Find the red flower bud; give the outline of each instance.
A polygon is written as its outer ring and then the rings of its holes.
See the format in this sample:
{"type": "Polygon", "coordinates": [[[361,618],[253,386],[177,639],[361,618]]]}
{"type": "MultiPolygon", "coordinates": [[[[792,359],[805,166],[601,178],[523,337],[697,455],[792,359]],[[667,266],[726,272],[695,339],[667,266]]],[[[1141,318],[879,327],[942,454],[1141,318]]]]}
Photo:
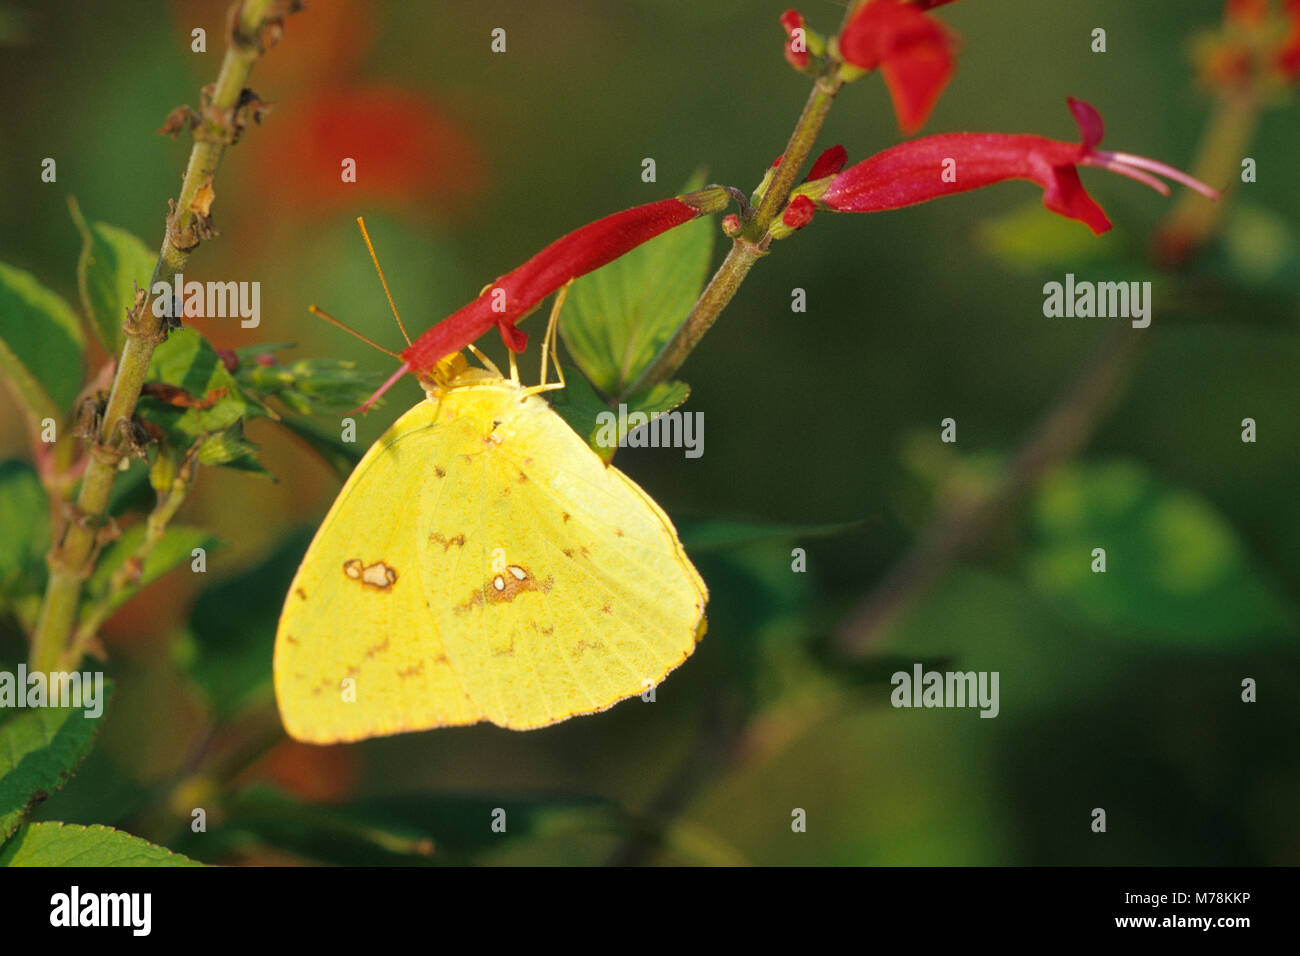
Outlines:
{"type": "Polygon", "coordinates": [[[1112,227],[1102,208],[1085,192],[1076,168],[1083,165],[1106,169],[1132,178],[1168,195],[1169,187],[1150,173],[1160,174],[1217,200],[1218,192],[1173,167],[1141,156],[1096,150],[1105,129],[1100,116],[1090,104],[1071,98],[1067,101],[1080,128],[1082,143],[1072,144],[1032,135],[965,133],[936,135],[901,144],[854,165],[833,179],[822,197],[821,204],[836,211],[869,212],[898,208],[1016,178],[1034,181],[1044,188],[1044,206],[1055,213],[1083,222],[1099,235],[1112,227]]]}
{"type": "Polygon", "coordinates": [[[790,65],[799,70],[807,69],[810,59],[807,42],[807,31],[804,19],[801,14],[791,8],[781,15],[780,22],[787,34],[788,38],[784,48],[784,54],[787,61],[790,65]],[[796,29],[801,32],[796,36],[796,29]]]}
{"type": "Polygon", "coordinates": [[[834,175],[842,169],[847,161],[847,150],[841,145],[836,145],[824,151],[817,159],[804,182],[813,181],[834,175]]]}
{"type": "Polygon", "coordinates": [[[807,225],[812,219],[817,207],[816,203],[805,195],[798,195],[788,205],[782,216],[782,223],[790,230],[798,230],[807,225]]]}

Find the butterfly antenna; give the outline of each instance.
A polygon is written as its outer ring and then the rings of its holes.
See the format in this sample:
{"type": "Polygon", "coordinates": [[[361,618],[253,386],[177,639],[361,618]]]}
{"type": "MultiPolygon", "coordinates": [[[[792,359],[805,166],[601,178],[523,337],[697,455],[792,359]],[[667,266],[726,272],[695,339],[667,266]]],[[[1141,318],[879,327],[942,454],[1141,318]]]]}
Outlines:
{"type": "Polygon", "coordinates": [[[365,225],[363,217],[358,217],[357,222],[381,282],[391,309],[403,336],[409,346],[411,341],[397,310],[394,301],[379,263],[372,243],[365,225]]]}
{"type": "Polygon", "coordinates": [[[314,305],[310,305],[309,310],[312,314],[330,323],[354,336],[376,349],[395,358],[401,358],[398,354],[374,341],[368,337],[320,309],[314,305]]]}

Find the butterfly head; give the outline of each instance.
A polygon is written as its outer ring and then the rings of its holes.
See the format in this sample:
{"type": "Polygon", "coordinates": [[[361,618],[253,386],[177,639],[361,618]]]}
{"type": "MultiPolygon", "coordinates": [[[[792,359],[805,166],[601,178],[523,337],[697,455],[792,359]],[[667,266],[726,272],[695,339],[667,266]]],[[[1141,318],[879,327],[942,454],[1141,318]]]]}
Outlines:
{"type": "Polygon", "coordinates": [[[429,398],[436,399],[450,389],[489,379],[499,379],[502,375],[494,368],[490,370],[470,366],[463,352],[456,352],[442,358],[428,369],[416,371],[417,380],[429,398]]]}

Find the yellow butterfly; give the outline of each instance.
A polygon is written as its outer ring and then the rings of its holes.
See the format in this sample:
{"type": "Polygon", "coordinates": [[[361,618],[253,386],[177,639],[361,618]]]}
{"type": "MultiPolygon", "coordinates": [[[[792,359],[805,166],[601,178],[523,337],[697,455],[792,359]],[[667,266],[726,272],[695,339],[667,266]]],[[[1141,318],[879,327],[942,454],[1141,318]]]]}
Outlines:
{"type": "Polygon", "coordinates": [[[523,387],[513,360],[508,380],[472,345],[487,369],[470,367],[460,352],[443,361],[424,385],[428,397],[402,416],[367,452],[342,489],[307,551],[286,598],[275,639],[274,686],[282,722],[292,738],[321,744],[483,721],[518,730],[547,726],[577,715],[598,712],[654,686],[689,656],[705,629],[706,588],[663,510],[631,479],[599,458],[539,394],[564,384],[543,381],[563,293],[558,295],[545,339],[542,385],[523,387]]]}

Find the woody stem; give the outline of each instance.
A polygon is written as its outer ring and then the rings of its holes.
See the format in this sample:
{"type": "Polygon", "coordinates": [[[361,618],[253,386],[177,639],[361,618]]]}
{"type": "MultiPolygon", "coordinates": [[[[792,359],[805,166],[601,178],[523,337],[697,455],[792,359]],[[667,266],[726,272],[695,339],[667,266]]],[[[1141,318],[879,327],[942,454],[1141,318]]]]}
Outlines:
{"type": "MultiPolygon", "coordinates": [[[[163,318],[155,317],[146,301],[140,302],[126,326],[125,343],[73,512],[47,558],[49,576],[46,591],[32,639],[30,663],[33,670],[50,671],[79,662],[69,644],[76,623],[83,582],[94,566],[97,539],[121,457],[116,447],[121,431],[133,415],[154,349],[164,336],[163,318]]],[[[191,154],[174,212],[170,215],[150,287],[159,282],[169,282],[184,266],[196,243],[181,239],[192,236],[196,217],[195,200],[201,188],[210,182],[228,142],[200,126],[191,154]]],[[[272,7],[272,0],[243,0],[232,16],[231,38],[209,101],[217,115],[236,109],[253,66],[262,54],[261,31],[272,7]]]]}

